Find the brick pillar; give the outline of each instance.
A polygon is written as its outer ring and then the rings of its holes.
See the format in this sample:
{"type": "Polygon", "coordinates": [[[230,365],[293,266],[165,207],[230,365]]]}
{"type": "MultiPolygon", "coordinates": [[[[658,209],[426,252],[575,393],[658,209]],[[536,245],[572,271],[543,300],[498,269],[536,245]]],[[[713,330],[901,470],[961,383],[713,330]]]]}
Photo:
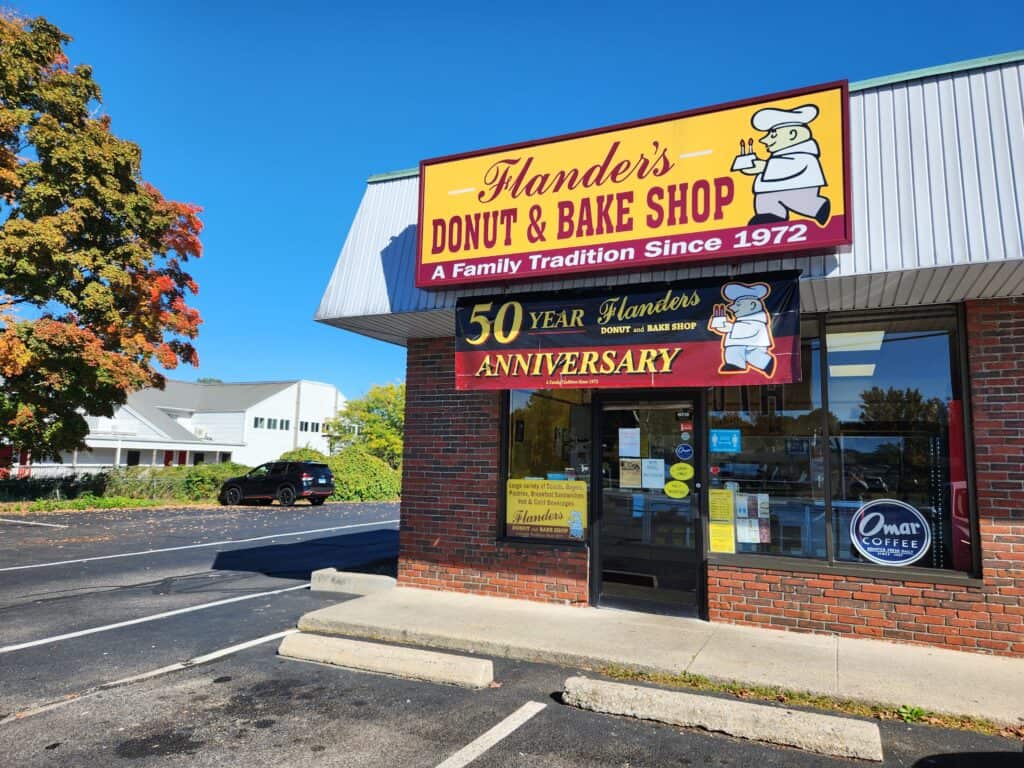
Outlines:
{"type": "Polygon", "coordinates": [[[501,419],[504,392],[458,392],[454,386],[454,339],[411,339],[408,346],[405,436],[398,578],[400,585],[478,593],[553,602],[586,603],[588,595],[588,556],[584,548],[497,541],[499,503],[501,419]]]}
{"type": "Polygon", "coordinates": [[[978,646],[1002,653],[1024,655],[1024,383],[1020,375],[1024,359],[1024,298],[971,302],[967,304],[967,347],[970,367],[976,483],[983,575],[987,597],[987,617],[978,617],[974,631],[980,636],[978,646]]]}

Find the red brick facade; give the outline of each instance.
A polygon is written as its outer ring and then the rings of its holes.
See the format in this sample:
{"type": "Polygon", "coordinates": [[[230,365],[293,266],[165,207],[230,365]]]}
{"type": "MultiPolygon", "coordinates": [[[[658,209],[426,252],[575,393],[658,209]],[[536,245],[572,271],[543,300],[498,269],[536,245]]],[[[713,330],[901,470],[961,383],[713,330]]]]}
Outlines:
{"type": "Polygon", "coordinates": [[[454,341],[450,339],[410,340],[407,361],[407,396],[398,583],[408,586],[470,592],[545,601],[586,603],[588,594],[588,557],[586,549],[497,541],[498,494],[500,467],[500,424],[503,396],[501,392],[459,392],[454,389],[454,341]]]}
{"type": "MultiPolygon", "coordinates": [[[[983,579],[956,585],[863,576],[840,575],[710,564],[708,570],[708,608],[710,620],[943,646],[1003,655],[1024,656],[1024,389],[1019,372],[1024,360],[1024,299],[973,302],[967,305],[967,337],[983,579]]],[[[408,351],[407,406],[399,580],[403,585],[582,604],[588,600],[588,558],[586,550],[496,541],[503,393],[454,391],[453,339],[411,340],[408,351]]]]}
{"type": "Polygon", "coordinates": [[[967,337],[982,564],[982,584],[968,586],[734,567],[709,566],[708,604],[710,620],[937,645],[1005,655],[1024,656],[1024,384],[1019,376],[1024,357],[1024,298],[967,303],[967,337]]]}

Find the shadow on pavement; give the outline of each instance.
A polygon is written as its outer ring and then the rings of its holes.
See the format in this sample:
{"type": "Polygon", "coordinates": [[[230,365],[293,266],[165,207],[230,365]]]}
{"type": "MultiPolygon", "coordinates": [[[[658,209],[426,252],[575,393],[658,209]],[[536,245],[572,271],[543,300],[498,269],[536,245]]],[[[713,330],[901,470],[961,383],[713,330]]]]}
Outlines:
{"type": "Polygon", "coordinates": [[[1020,752],[960,752],[956,753],[938,754],[922,758],[913,764],[913,768],[987,768],[1020,768],[1024,763],[1024,759],[1020,752]]]}
{"type": "Polygon", "coordinates": [[[372,531],[312,539],[295,543],[239,549],[218,553],[211,568],[217,570],[257,572],[272,576],[308,580],[314,570],[331,567],[343,570],[395,575],[397,570],[398,532],[393,529],[372,531]]]}

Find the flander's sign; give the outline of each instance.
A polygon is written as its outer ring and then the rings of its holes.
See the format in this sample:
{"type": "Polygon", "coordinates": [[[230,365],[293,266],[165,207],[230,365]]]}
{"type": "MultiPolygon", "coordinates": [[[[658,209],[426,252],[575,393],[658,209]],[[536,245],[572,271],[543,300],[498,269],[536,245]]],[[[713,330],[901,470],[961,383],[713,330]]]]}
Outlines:
{"type": "Polygon", "coordinates": [[[843,82],[537,142],[424,161],[421,166],[416,285],[424,288],[547,277],[597,270],[618,270],[755,257],[770,253],[826,249],[850,242],[847,158],[848,85],[843,82]]]}
{"type": "Polygon", "coordinates": [[[456,385],[457,389],[613,388],[754,385],[791,382],[800,380],[799,297],[797,271],[747,278],[689,281],[632,289],[611,288],[574,296],[547,294],[459,300],[456,318],[456,385]]]}

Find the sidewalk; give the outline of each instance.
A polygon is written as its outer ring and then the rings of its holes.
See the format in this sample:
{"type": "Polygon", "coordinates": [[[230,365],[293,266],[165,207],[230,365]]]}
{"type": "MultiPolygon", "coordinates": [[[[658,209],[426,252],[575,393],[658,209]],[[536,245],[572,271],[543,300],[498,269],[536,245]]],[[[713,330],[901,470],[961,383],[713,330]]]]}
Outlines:
{"type": "Polygon", "coordinates": [[[308,613],[299,620],[303,632],[365,638],[574,667],[616,665],[666,673],[684,672],[754,685],[769,685],[897,706],[905,704],[939,712],[982,717],[1013,725],[1024,723],[1024,660],[875,641],[785,632],[617,610],[573,607],[409,588],[395,588],[308,613]]]}

